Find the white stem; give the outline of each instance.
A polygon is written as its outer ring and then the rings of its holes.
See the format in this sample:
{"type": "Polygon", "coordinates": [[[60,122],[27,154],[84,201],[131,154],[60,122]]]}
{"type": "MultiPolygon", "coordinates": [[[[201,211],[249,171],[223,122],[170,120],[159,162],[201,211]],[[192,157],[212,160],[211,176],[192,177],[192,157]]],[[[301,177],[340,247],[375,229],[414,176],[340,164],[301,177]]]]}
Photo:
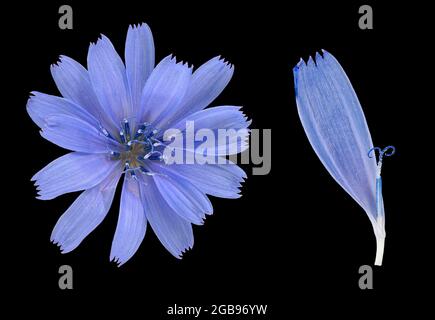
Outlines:
{"type": "Polygon", "coordinates": [[[377,236],[376,238],[377,248],[376,252],[375,265],[380,266],[382,265],[382,263],[384,251],[385,236],[377,236]]]}

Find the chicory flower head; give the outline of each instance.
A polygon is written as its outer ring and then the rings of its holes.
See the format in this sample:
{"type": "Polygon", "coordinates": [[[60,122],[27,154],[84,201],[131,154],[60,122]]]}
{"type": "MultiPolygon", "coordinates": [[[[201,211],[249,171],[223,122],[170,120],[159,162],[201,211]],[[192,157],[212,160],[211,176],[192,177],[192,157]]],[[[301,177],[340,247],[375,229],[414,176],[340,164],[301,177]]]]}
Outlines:
{"type": "MultiPolygon", "coordinates": [[[[78,246],[86,236],[96,228],[105,217],[111,205],[118,182],[124,174],[118,221],[109,258],[122,265],[133,256],[144,238],[148,222],[165,248],[178,259],[185,251],[193,246],[192,224],[202,224],[207,214],[212,214],[213,209],[207,195],[225,198],[238,198],[242,181],[246,178],[244,171],[233,163],[219,164],[166,164],[163,157],[165,145],[163,138],[164,131],[172,127],[179,128],[188,121],[193,121],[196,129],[247,129],[250,123],[238,107],[224,106],[205,109],[224,89],[233,75],[233,66],[218,57],[211,59],[193,72],[192,68],[170,56],[163,59],[158,65],[154,66],[154,44],[151,31],[146,24],[128,28],[125,50],[125,64],[115,50],[109,39],[102,35],[95,44],[90,44],[87,60],[88,69],[69,57],[61,56],[60,61],[51,67],[52,76],[63,98],[33,91],[26,106],[31,119],[41,128],[41,135],[50,142],[72,151],[50,163],[32,178],[38,188],[38,199],[48,200],[69,192],[84,190],[58,221],[51,235],[51,240],[60,246],[62,253],[70,252],[78,246]]],[[[215,149],[216,157],[225,156],[225,145],[215,149]]]]}
{"type": "Polygon", "coordinates": [[[363,111],[353,88],[343,69],[338,62],[330,53],[323,51],[323,56],[316,54],[315,61],[310,57],[306,64],[302,59],[293,70],[294,74],[296,97],[298,112],[307,136],[314,150],[324,166],[341,187],[364,209],[372,224],[377,243],[377,249],[375,265],[381,265],[383,256],[385,236],[385,224],[384,205],[382,195],[381,169],[383,156],[391,156],[394,152],[394,147],[390,146],[382,150],[377,147],[373,148],[373,144],[363,111]],[[379,159],[377,164],[373,155],[375,151],[379,151],[379,159]]]}

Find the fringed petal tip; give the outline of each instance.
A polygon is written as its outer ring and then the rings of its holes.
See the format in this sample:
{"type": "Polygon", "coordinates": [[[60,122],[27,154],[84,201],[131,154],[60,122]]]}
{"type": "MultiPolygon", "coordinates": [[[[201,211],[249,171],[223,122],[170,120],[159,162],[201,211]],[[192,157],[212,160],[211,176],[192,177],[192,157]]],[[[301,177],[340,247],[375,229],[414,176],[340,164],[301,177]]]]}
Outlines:
{"type": "Polygon", "coordinates": [[[207,212],[203,212],[201,217],[200,217],[195,221],[189,221],[193,224],[199,226],[203,226],[205,224],[207,217],[208,216],[213,215],[213,210],[207,212]]]}
{"type": "Polygon", "coordinates": [[[50,65],[50,69],[52,70],[58,68],[59,68],[62,63],[66,63],[70,61],[72,61],[72,59],[65,55],[59,55],[56,61],[50,65]]]}
{"type": "Polygon", "coordinates": [[[238,185],[239,183],[239,187],[240,189],[243,185],[242,184],[246,182],[247,178],[247,175],[245,171],[239,167],[240,168],[240,172],[241,172],[239,177],[237,179],[238,185]]]}
{"type": "Polygon", "coordinates": [[[298,72],[301,69],[305,67],[315,66],[327,57],[332,57],[330,53],[327,51],[321,48],[320,52],[318,51],[315,53],[314,58],[311,55],[305,63],[304,59],[300,58],[299,62],[294,66],[293,70],[294,74],[298,72]]]}
{"type": "Polygon", "coordinates": [[[116,267],[120,268],[122,266],[128,261],[129,261],[131,257],[127,259],[124,259],[115,255],[111,255],[110,258],[110,262],[114,263],[116,266],[116,267]]]}
{"type": "Polygon", "coordinates": [[[62,243],[56,239],[55,238],[51,238],[50,240],[52,244],[53,244],[57,247],[58,247],[61,253],[61,254],[65,254],[71,251],[72,251],[72,249],[68,250],[65,250],[65,249],[62,243]]]}
{"type": "Polygon", "coordinates": [[[102,34],[100,34],[95,41],[96,42],[90,42],[89,47],[89,51],[95,47],[102,39],[103,41],[103,38],[108,38],[106,37],[102,34]]]}
{"type": "Polygon", "coordinates": [[[185,254],[189,252],[193,249],[193,243],[192,245],[188,247],[181,251],[178,255],[174,255],[177,259],[181,259],[180,260],[184,258],[185,254]]]}
{"type": "Polygon", "coordinates": [[[55,62],[50,65],[50,69],[52,73],[53,71],[54,70],[59,67],[59,66],[62,62],[62,56],[59,56],[55,62]]]}
{"type": "MultiPolygon", "coordinates": [[[[51,200],[47,198],[44,198],[43,194],[41,192],[41,187],[38,182],[37,180],[32,180],[30,180],[34,182],[34,184],[33,184],[37,192],[35,198],[39,200],[51,200]]],[[[32,179],[35,177],[36,176],[32,177],[32,179]]]]}
{"type": "Polygon", "coordinates": [[[195,66],[191,65],[189,67],[189,63],[181,60],[177,62],[177,58],[176,58],[175,54],[171,54],[162,59],[160,63],[164,62],[168,62],[174,65],[182,66],[188,69],[192,72],[194,67],[195,66]]]}
{"type": "Polygon", "coordinates": [[[118,268],[122,266],[123,264],[118,257],[114,256],[111,255],[109,261],[110,259],[110,262],[115,264],[118,268]]]}
{"type": "Polygon", "coordinates": [[[218,55],[210,60],[209,62],[220,62],[222,66],[231,69],[229,70],[233,70],[234,69],[234,65],[227,60],[223,57],[221,56],[223,55],[218,55]]]}
{"type": "Polygon", "coordinates": [[[206,215],[207,216],[213,215],[214,211],[214,209],[212,206],[209,211],[208,209],[205,213],[205,215],[203,219],[203,223],[205,223],[206,219],[206,215]]]}
{"type": "Polygon", "coordinates": [[[38,200],[51,200],[54,198],[46,196],[42,194],[38,191],[37,195],[34,197],[38,200]]]}
{"type": "MultiPolygon", "coordinates": [[[[235,110],[239,111],[241,113],[241,117],[243,118],[246,123],[246,127],[244,128],[248,128],[252,123],[253,119],[249,119],[247,115],[246,114],[243,109],[245,107],[241,106],[234,106],[235,110]]],[[[249,131],[250,133],[250,130],[249,131]]]]}
{"type": "Polygon", "coordinates": [[[243,195],[241,192],[240,188],[239,191],[236,195],[235,193],[235,196],[232,198],[234,199],[238,199],[242,197],[243,195]]]}
{"type": "Polygon", "coordinates": [[[133,30],[138,29],[145,28],[150,30],[150,28],[147,23],[143,22],[139,23],[130,25],[129,26],[128,30],[133,30]]]}
{"type": "Polygon", "coordinates": [[[102,41],[106,41],[111,44],[111,42],[109,38],[103,34],[101,33],[98,37],[95,43],[96,44],[97,44],[102,41]]]}
{"type": "MultiPolygon", "coordinates": [[[[36,91],[31,91],[29,94],[28,98],[29,100],[33,98],[37,95],[38,92],[36,91]]],[[[29,102],[28,100],[27,105],[29,102]]]]}

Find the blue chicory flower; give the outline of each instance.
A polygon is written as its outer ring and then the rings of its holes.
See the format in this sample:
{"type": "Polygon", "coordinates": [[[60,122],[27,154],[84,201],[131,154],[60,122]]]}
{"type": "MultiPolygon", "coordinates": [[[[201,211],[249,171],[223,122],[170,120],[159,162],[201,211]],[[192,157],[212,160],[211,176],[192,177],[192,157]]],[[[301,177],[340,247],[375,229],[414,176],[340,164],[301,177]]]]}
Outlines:
{"type": "MultiPolygon", "coordinates": [[[[38,199],[49,200],[66,193],[84,190],[60,218],[53,230],[51,240],[60,246],[62,253],[70,252],[78,246],[86,236],[102,222],[111,206],[117,184],[124,173],[118,222],[109,258],[122,265],[133,256],[144,238],[148,222],[165,248],[178,259],[185,251],[193,246],[192,224],[203,224],[206,214],[212,214],[213,209],[207,195],[225,198],[238,198],[242,181],[246,178],[244,171],[234,163],[218,164],[177,164],[167,165],[162,157],[163,149],[162,136],[166,129],[173,127],[180,128],[187,121],[194,121],[195,129],[247,129],[250,123],[238,107],[222,106],[205,109],[224,89],[233,75],[233,66],[218,57],[211,59],[193,72],[187,64],[177,62],[172,56],[166,57],[154,68],[154,44],[151,31],[146,24],[129,27],[125,47],[125,65],[108,38],[103,35],[96,43],[90,45],[87,60],[88,70],[69,57],[61,56],[59,62],[51,67],[52,76],[63,98],[33,91],[26,106],[31,119],[41,128],[41,135],[49,141],[72,152],[53,161],[32,177],[38,189],[38,199]]],[[[215,149],[216,157],[228,155],[224,144],[215,149]]]]}
{"type": "Polygon", "coordinates": [[[373,147],[371,136],[361,106],[354,90],[344,71],[338,62],[330,53],[323,51],[323,56],[316,54],[315,61],[310,57],[307,63],[302,60],[294,67],[294,76],[297,106],[299,115],[307,136],[314,150],[327,170],[341,187],[363,208],[371,221],[377,242],[376,265],[381,265],[383,256],[385,235],[385,225],[384,206],[382,196],[380,171],[382,164],[382,157],[394,154],[394,148],[390,146],[382,150],[373,147]],[[374,150],[379,150],[379,159],[378,164],[372,154],[374,150]]]}

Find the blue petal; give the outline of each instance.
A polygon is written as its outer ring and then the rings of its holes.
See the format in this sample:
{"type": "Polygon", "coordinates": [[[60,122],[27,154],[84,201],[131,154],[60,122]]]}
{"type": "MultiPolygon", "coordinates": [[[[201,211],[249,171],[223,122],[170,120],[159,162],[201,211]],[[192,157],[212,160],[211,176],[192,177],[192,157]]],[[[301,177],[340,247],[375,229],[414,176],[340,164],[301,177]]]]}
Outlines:
{"type": "Polygon", "coordinates": [[[229,64],[219,57],[215,57],[203,64],[198,69],[194,71],[188,90],[182,104],[176,114],[174,114],[174,120],[178,121],[188,116],[205,108],[218,97],[225,88],[233,76],[234,69],[233,65],[229,64]]]}
{"type": "Polygon", "coordinates": [[[138,181],[130,178],[125,178],[124,180],[121,197],[119,217],[111,249],[110,260],[115,260],[120,266],[126,262],[135,254],[143,240],[146,232],[147,221],[145,216],[144,207],[142,203],[138,181]]]}
{"type": "Polygon", "coordinates": [[[190,182],[183,178],[165,175],[155,175],[153,177],[157,187],[159,190],[162,196],[167,202],[170,207],[185,220],[198,225],[202,225],[205,218],[205,214],[212,214],[213,210],[212,206],[207,196],[190,182]]]}
{"type": "Polygon", "coordinates": [[[49,141],[56,144],[61,147],[74,151],[89,153],[107,153],[111,150],[111,145],[108,144],[109,140],[95,127],[84,121],[74,117],[53,115],[46,118],[45,120],[45,124],[42,128],[41,135],[42,136],[49,141]]]}
{"type": "Polygon", "coordinates": [[[175,58],[168,56],[159,63],[153,71],[147,81],[143,90],[141,102],[141,110],[138,117],[141,121],[146,121],[152,123],[154,127],[163,130],[176,112],[184,97],[188,88],[192,74],[192,69],[182,63],[177,63],[175,58]]]}
{"type": "Polygon", "coordinates": [[[187,249],[192,248],[194,243],[193,234],[191,223],[182,218],[171,208],[163,197],[155,184],[152,176],[140,176],[141,182],[140,187],[146,216],[153,230],[162,244],[171,254],[177,258],[181,258],[183,254],[187,249]]]}
{"type": "Polygon", "coordinates": [[[243,113],[240,106],[219,106],[215,107],[199,111],[188,116],[179,122],[173,127],[180,130],[184,130],[186,127],[186,121],[193,121],[196,129],[237,129],[248,128],[251,123],[243,113]]]}
{"type": "Polygon", "coordinates": [[[96,95],[102,107],[104,112],[110,115],[116,125],[120,125],[122,120],[134,116],[129,88],[124,64],[109,39],[103,35],[95,44],[91,44],[88,53],[88,67],[90,79],[96,95]]]}
{"type": "Polygon", "coordinates": [[[159,164],[154,164],[155,166],[159,166],[160,168],[157,172],[161,171],[173,177],[180,177],[186,179],[204,193],[218,197],[225,198],[237,198],[241,197],[240,191],[241,183],[246,178],[246,174],[241,168],[234,164],[204,164],[200,165],[188,164],[173,164],[169,165],[159,164]]]}
{"type": "Polygon", "coordinates": [[[139,110],[142,91],[146,81],[154,68],[155,60],[155,53],[153,37],[150,29],[147,24],[144,23],[139,26],[130,26],[127,35],[125,49],[125,60],[127,77],[130,88],[133,106],[134,110],[139,110]]]}
{"type": "Polygon", "coordinates": [[[65,155],[51,162],[32,177],[39,191],[38,199],[45,200],[52,199],[63,194],[92,188],[104,180],[114,169],[118,162],[110,160],[105,154],[87,154],[74,152],[65,155]]]}
{"type": "Polygon", "coordinates": [[[41,128],[45,126],[47,118],[54,115],[61,116],[63,115],[77,118],[86,122],[92,126],[98,127],[98,120],[82,107],[67,99],[38,92],[33,92],[28,101],[26,107],[29,115],[36,124],[41,128]]]}
{"type": "Polygon", "coordinates": [[[59,219],[51,234],[51,241],[60,246],[62,253],[66,253],[71,251],[77,247],[87,235],[95,229],[102,221],[110,208],[119,178],[122,170],[114,170],[108,178],[98,185],[83,192],[59,219]]]}
{"type": "MultiPolygon", "coordinates": [[[[207,149],[207,155],[222,156],[236,154],[244,151],[249,147],[248,140],[250,131],[248,129],[251,123],[240,109],[242,107],[230,106],[220,106],[207,109],[191,114],[176,124],[173,128],[181,131],[185,133],[186,125],[188,121],[192,121],[194,125],[195,133],[202,129],[213,130],[214,137],[216,140],[213,147],[207,149]],[[222,136],[219,140],[219,129],[222,129],[222,136]]],[[[203,150],[199,151],[196,149],[204,142],[200,141],[195,143],[195,151],[190,148],[185,149],[190,152],[199,152],[203,153],[203,150]]]]}
{"type": "Polygon", "coordinates": [[[108,118],[107,114],[103,111],[97,98],[90,80],[88,72],[80,63],[66,56],[61,56],[58,63],[51,66],[51,74],[62,96],[80,106],[86,110],[102,123],[106,127],[110,130],[111,119],[108,118]]]}
{"type": "Polygon", "coordinates": [[[355,93],[345,73],[333,56],[324,51],[324,58],[317,54],[316,63],[310,58],[306,66],[302,61],[294,69],[298,111],[306,133],[316,153],[328,171],[334,178],[365,210],[370,217],[376,217],[375,197],[376,163],[374,159],[367,156],[368,151],[373,145],[363,112],[355,93]]]}

